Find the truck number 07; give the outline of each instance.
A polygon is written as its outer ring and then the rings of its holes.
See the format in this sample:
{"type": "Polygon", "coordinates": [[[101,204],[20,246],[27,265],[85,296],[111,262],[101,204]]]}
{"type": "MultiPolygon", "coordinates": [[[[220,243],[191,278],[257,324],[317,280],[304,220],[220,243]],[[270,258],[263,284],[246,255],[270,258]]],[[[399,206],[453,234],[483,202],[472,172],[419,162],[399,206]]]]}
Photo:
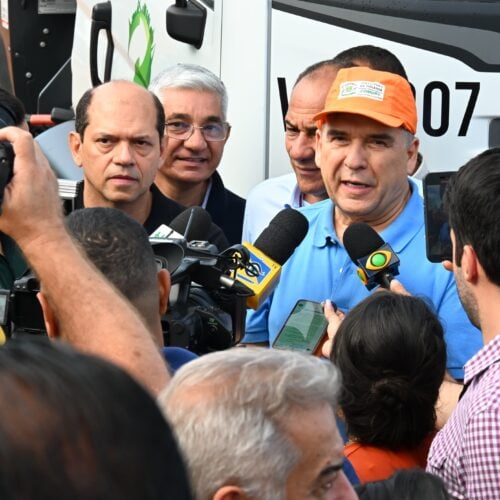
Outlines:
{"type": "MultiPolygon", "coordinates": [[[[438,81],[432,81],[425,86],[423,94],[423,108],[422,125],[425,132],[429,135],[434,137],[438,137],[444,135],[448,131],[450,119],[450,92],[449,88],[444,82],[438,81]],[[436,113],[439,123],[431,124],[433,102],[438,96],[440,97],[441,106],[440,113],[436,113]]],[[[458,136],[466,136],[478,97],[480,86],[480,82],[455,82],[455,90],[469,90],[470,92],[468,101],[464,111],[460,126],[458,132],[458,136]]]]}

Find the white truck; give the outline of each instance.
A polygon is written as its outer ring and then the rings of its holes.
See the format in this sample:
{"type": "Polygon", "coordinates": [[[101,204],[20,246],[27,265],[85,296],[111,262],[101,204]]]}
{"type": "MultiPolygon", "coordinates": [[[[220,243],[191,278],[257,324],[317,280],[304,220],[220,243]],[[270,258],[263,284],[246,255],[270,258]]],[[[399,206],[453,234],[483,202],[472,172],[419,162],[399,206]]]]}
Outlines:
{"type": "MultiPolygon", "coordinates": [[[[284,135],[283,116],[291,88],[298,74],[312,63],[335,56],[339,52],[354,45],[369,44],[388,48],[401,60],[415,89],[419,116],[418,135],[428,171],[455,170],[469,158],[488,147],[500,145],[500,101],[497,97],[500,84],[500,2],[489,1],[409,0],[201,0],[180,0],[165,2],[146,0],[77,0],[71,67],[73,104],[90,85],[113,78],[126,78],[147,85],[152,77],[165,66],[181,62],[203,64],[222,78],[229,92],[229,120],[233,127],[220,168],[226,186],[244,196],[258,181],[288,172],[290,167],[283,143],[284,135]]],[[[52,0],[52,6],[58,3],[66,6],[73,0],[52,0]]]]}

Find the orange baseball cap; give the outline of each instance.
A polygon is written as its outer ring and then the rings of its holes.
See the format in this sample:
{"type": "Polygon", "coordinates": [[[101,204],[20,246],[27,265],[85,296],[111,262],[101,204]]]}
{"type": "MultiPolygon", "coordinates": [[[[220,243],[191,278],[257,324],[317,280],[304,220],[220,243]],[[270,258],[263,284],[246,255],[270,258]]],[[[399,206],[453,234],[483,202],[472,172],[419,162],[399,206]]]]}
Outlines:
{"type": "Polygon", "coordinates": [[[362,115],[391,127],[402,127],[415,135],[417,124],[417,116],[415,100],[409,82],[401,76],[390,72],[378,71],[365,67],[353,67],[339,70],[326,99],[324,109],[313,117],[315,121],[324,122],[327,115],[334,113],[346,113],[362,115]]]}

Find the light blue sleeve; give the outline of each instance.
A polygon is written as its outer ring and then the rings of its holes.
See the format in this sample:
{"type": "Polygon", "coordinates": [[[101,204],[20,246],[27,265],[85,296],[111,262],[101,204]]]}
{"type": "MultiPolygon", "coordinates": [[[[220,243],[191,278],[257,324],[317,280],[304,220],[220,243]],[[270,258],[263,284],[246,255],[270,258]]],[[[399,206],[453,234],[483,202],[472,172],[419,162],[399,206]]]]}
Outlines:
{"type": "Polygon", "coordinates": [[[447,350],[447,369],[453,377],[460,380],[464,378],[464,365],[470,359],[483,347],[483,341],[481,333],[470,321],[460,301],[454,278],[452,273],[447,273],[448,283],[439,303],[437,304],[437,313],[443,325],[447,350]]]}
{"type": "Polygon", "coordinates": [[[254,343],[269,342],[268,320],[269,316],[269,312],[274,294],[270,295],[257,311],[250,310],[247,312],[246,325],[246,333],[241,343],[254,343]]]}

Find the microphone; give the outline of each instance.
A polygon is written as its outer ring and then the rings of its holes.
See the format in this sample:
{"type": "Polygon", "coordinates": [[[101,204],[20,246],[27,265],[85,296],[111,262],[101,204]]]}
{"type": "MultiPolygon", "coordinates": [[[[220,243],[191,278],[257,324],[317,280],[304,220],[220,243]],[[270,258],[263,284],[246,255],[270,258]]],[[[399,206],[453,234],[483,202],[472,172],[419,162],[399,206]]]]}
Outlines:
{"type": "Polygon", "coordinates": [[[347,252],[352,261],[358,266],[357,273],[359,277],[369,291],[379,285],[386,289],[390,289],[390,283],[394,277],[399,274],[399,266],[400,260],[389,244],[385,242],[380,236],[372,227],[365,223],[353,223],[347,227],[344,233],[343,242],[347,252]]]}
{"type": "Polygon", "coordinates": [[[246,303],[248,308],[257,309],[275,288],[279,280],[282,265],[288,260],[296,248],[304,238],[308,230],[308,222],[303,214],[292,208],[286,208],[277,214],[259,236],[253,245],[247,242],[242,243],[250,255],[249,263],[242,269],[236,271],[236,280],[245,285],[253,292],[252,296],[248,297],[246,303]]]}
{"type": "Polygon", "coordinates": [[[210,214],[201,207],[196,206],[188,208],[180,213],[170,222],[170,226],[163,224],[156,229],[149,237],[150,243],[152,244],[155,255],[166,260],[167,264],[166,268],[172,273],[178,270],[178,274],[183,274],[197,263],[191,259],[184,262],[185,257],[196,257],[200,258],[213,257],[217,254],[217,250],[215,246],[204,240],[208,237],[212,220],[210,214]]]}
{"type": "Polygon", "coordinates": [[[188,208],[175,217],[169,224],[170,228],[178,233],[182,234],[187,242],[194,241],[206,241],[209,235],[210,227],[212,223],[212,219],[209,213],[201,207],[197,206],[193,206],[188,208]]]}

